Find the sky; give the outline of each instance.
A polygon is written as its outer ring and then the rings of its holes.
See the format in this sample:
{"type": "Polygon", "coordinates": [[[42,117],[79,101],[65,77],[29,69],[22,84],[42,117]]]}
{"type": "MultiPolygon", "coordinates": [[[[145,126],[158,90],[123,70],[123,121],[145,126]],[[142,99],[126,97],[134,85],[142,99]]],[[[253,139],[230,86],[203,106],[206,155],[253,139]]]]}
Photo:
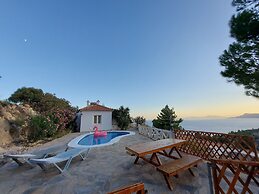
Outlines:
{"type": "Polygon", "coordinates": [[[147,119],[153,119],[166,104],[174,108],[178,117],[233,116],[248,113],[256,113],[259,109],[259,103],[257,99],[245,95],[243,87],[229,82],[219,74],[224,69],[220,66],[218,58],[233,40],[230,36],[228,23],[235,10],[231,5],[231,1],[221,0],[214,1],[202,0],[191,1],[183,0],[83,0],[72,1],[64,0],[22,0],[1,0],[0,5],[0,77],[0,99],[6,99],[20,87],[35,87],[70,101],[73,106],[84,107],[87,100],[94,101],[100,100],[104,105],[113,108],[117,108],[122,105],[131,109],[131,116],[143,116],[147,119]]]}

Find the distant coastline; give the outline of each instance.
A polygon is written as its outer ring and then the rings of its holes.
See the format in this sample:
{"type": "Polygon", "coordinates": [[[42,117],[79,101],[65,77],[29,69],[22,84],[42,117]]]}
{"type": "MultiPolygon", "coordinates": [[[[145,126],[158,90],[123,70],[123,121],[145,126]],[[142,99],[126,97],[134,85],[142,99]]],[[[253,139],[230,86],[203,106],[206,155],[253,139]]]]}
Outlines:
{"type": "Polygon", "coordinates": [[[245,113],[239,116],[233,117],[231,118],[258,118],[259,120],[259,113],[245,113]]]}
{"type": "MultiPolygon", "coordinates": [[[[197,119],[199,118],[193,119],[184,119],[181,125],[184,129],[191,130],[206,131],[215,132],[228,133],[232,131],[244,130],[251,129],[258,129],[259,127],[259,118],[249,118],[251,117],[246,118],[242,117],[242,118],[237,117],[233,118],[225,117],[227,118],[223,118],[217,119],[219,118],[214,119],[210,119],[206,118],[207,119],[197,119]]],[[[152,120],[148,120],[147,119],[146,124],[152,127],[152,120]]]]}
{"type": "Polygon", "coordinates": [[[211,116],[197,117],[199,116],[195,117],[196,116],[192,117],[187,117],[182,119],[187,120],[204,120],[225,119],[241,118],[258,118],[259,120],[259,113],[245,113],[241,115],[228,117],[229,116],[216,116],[216,115],[211,116]]]}

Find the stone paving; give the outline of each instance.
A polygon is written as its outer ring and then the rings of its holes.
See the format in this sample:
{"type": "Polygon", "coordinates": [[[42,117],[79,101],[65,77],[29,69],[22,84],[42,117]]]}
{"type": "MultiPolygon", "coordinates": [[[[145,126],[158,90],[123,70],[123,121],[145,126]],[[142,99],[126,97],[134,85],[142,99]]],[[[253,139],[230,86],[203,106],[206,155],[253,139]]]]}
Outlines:
{"type": "MultiPolygon", "coordinates": [[[[139,160],[138,165],[133,164],[135,158],[125,153],[125,146],[151,141],[149,138],[139,135],[136,131],[136,135],[125,137],[118,142],[112,145],[98,148],[91,149],[86,160],[82,162],[79,157],[73,161],[67,172],[59,174],[56,168],[50,167],[47,172],[44,172],[38,167],[31,168],[27,166],[18,167],[15,162],[9,162],[0,168],[0,193],[27,193],[44,193],[48,194],[59,193],[65,193],[100,194],[105,193],[119,187],[139,182],[143,182],[149,194],[164,194],[168,193],[191,194],[205,194],[209,193],[209,184],[207,172],[207,167],[206,163],[200,165],[193,170],[197,177],[191,176],[188,171],[179,174],[179,178],[172,177],[174,188],[173,192],[169,190],[162,175],[151,165],[139,160]]],[[[75,133],[55,141],[55,145],[49,144],[31,151],[39,155],[44,152],[52,152],[64,149],[69,140],[75,137],[75,133]]]]}

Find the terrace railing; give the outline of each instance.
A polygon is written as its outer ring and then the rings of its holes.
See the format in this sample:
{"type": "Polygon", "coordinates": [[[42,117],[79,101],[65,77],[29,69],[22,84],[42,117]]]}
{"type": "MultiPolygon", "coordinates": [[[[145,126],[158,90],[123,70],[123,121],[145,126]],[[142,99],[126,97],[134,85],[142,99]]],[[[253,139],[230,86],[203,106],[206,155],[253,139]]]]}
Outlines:
{"type": "Polygon", "coordinates": [[[258,161],[258,156],[257,152],[254,138],[251,136],[247,136],[228,134],[209,132],[196,131],[186,130],[174,130],[175,134],[175,138],[181,139],[188,140],[188,143],[182,146],[180,150],[186,153],[198,156],[206,160],[215,159],[227,159],[247,161],[258,161]]]}
{"type": "Polygon", "coordinates": [[[215,194],[236,193],[248,193],[253,194],[257,190],[258,192],[259,184],[258,182],[259,178],[259,162],[257,161],[251,161],[227,160],[211,160],[212,172],[213,176],[214,188],[215,194]]]}
{"type": "MultiPolygon", "coordinates": [[[[188,140],[188,143],[182,146],[179,150],[185,153],[201,157],[205,160],[209,161],[209,165],[212,169],[214,190],[216,194],[235,193],[253,193],[254,189],[250,188],[259,188],[259,162],[258,155],[254,138],[251,136],[245,136],[219,133],[185,130],[174,130],[174,134],[175,138],[180,139],[188,140]]],[[[139,133],[148,137],[154,140],[163,139],[170,137],[170,131],[154,128],[141,126],[139,129],[139,133]]]]}
{"type": "Polygon", "coordinates": [[[138,127],[139,133],[152,139],[155,140],[165,139],[171,137],[170,135],[171,135],[170,131],[166,130],[164,130],[152,127],[144,126],[140,126],[138,127]]]}
{"type": "Polygon", "coordinates": [[[175,137],[179,139],[183,139],[188,140],[188,143],[181,147],[180,150],[186,153],[198,156],[206,160],[210,161],[209,167],[210,165],[212,168],[214,190],[216,194],[235,193],[253,193],[254,189],[250,189],[253,187],[258,188],[259,186],[259,161],[254,138],[251,136],[245,136],[228,134],[207,132],[184,130],[175,130],[175,137]]]}

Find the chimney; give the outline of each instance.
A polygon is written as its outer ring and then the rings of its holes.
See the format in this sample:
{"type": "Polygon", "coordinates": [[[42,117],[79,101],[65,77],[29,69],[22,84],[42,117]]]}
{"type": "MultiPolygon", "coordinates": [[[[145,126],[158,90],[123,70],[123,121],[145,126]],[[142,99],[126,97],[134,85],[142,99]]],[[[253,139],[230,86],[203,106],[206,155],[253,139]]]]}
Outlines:
{"type": "Polygon", "coordinates": [[[90,101],[88,99],[87,101],[87,106],[91,105],[90,104],[90,101]]]}

